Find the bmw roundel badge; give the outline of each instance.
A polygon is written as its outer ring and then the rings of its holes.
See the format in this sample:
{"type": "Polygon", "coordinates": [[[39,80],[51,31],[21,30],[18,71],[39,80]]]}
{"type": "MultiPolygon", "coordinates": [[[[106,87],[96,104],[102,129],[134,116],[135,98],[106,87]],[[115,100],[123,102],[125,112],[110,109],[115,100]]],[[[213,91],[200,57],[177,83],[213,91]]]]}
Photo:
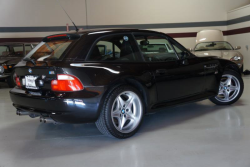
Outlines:
{"type": "Polygon", "coordinates": [[[126,36],[123,37],[124,41],[128,41],[130,39],[126,36]]]}
{"type": "Polygon", "coordinates": [[[32,69],[30,67],[28,71],[30,73],[32,73],[32,69]]]}

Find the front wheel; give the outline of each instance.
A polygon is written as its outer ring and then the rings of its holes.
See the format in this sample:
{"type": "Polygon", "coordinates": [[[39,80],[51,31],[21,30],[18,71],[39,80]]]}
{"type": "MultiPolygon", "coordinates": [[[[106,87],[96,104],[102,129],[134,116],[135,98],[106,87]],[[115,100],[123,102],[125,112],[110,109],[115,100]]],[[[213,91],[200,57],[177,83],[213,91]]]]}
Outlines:
{"type": "Polygon", "coordinates": [[[134,135],[137,131],[141,125],[144,114],[144,105],[140,93],[134,88],[130,86],[120,86],[109,92],[104,102],[102,110],[98,119],[96,122],[96,125],[100,132],[107,136],[114,137],[122,139],[130,137],[134,135]]]}
{"type": "Polygon", "coordinates": [[[242,78],[241,75],[234,71],[225,71],[221,78],[219,90],[218,95],[210,99],[212,102],[218,105],[229,105],[235,103],[241,96],[243,92],[244,88],[244,83],[242,78]]]}

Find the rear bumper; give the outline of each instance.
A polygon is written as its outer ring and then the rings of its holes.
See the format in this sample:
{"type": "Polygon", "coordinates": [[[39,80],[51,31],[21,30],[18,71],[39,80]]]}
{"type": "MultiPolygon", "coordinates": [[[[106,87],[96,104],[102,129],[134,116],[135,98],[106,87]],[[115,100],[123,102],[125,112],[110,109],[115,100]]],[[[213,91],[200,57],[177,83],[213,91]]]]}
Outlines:
{"type": "Polygon", "coordinates": [[[79,98],[75,99],[63,98],[54,98],[56,97],[51,98],[39,96],[34,96],[27,94],[25,90],[21,90],[14,87],[10,92],[10,96],[12,101],[15,108],[33,113],[46,117],[50,117],[54,120],[58,122],[67,123],[82,123],[95,122],[98,118],[99,114],[98,110],[100,102],[101,96],[98,96],[90,98],[85,98],[83,99],[79,98]]]}

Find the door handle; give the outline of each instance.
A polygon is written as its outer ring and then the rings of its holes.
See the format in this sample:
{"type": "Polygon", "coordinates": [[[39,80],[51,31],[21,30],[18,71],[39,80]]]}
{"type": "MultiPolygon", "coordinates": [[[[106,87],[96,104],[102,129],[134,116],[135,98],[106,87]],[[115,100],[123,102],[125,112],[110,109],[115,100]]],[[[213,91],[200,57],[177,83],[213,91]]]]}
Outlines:
{"type": "Polygon", "coordinates": [[[156,69],[156,74],[166,74],[167,72],[167,70],[165,69],[158,69],[157,71],[156,69]]]}
{"type": "Polygon", "coordinates": [[[189,63],[187,59],[183,59],[181,62],[182,65],[189,65],[189,63]]]}

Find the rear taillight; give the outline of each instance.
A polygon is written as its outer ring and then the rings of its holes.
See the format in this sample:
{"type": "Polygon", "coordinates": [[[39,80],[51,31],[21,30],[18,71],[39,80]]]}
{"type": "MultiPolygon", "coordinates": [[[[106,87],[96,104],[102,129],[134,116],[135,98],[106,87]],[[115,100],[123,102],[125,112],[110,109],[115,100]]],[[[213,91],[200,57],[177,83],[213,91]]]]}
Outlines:
{"type": "Polygon", "coordinates": [[[57,76],[57,80],[52,80],[51,83],[51,87],[52,91],[79,91],[84,89],[84,88],[80,80],[76,77],[71,75],[65,74],[58,74],[57,76]]]}
{"type": "Polygon", "coordinates": [[[21,82],[19,77],[15,74],[15,80],[16,84],[20,89],[21,87],[21,82]]]}

